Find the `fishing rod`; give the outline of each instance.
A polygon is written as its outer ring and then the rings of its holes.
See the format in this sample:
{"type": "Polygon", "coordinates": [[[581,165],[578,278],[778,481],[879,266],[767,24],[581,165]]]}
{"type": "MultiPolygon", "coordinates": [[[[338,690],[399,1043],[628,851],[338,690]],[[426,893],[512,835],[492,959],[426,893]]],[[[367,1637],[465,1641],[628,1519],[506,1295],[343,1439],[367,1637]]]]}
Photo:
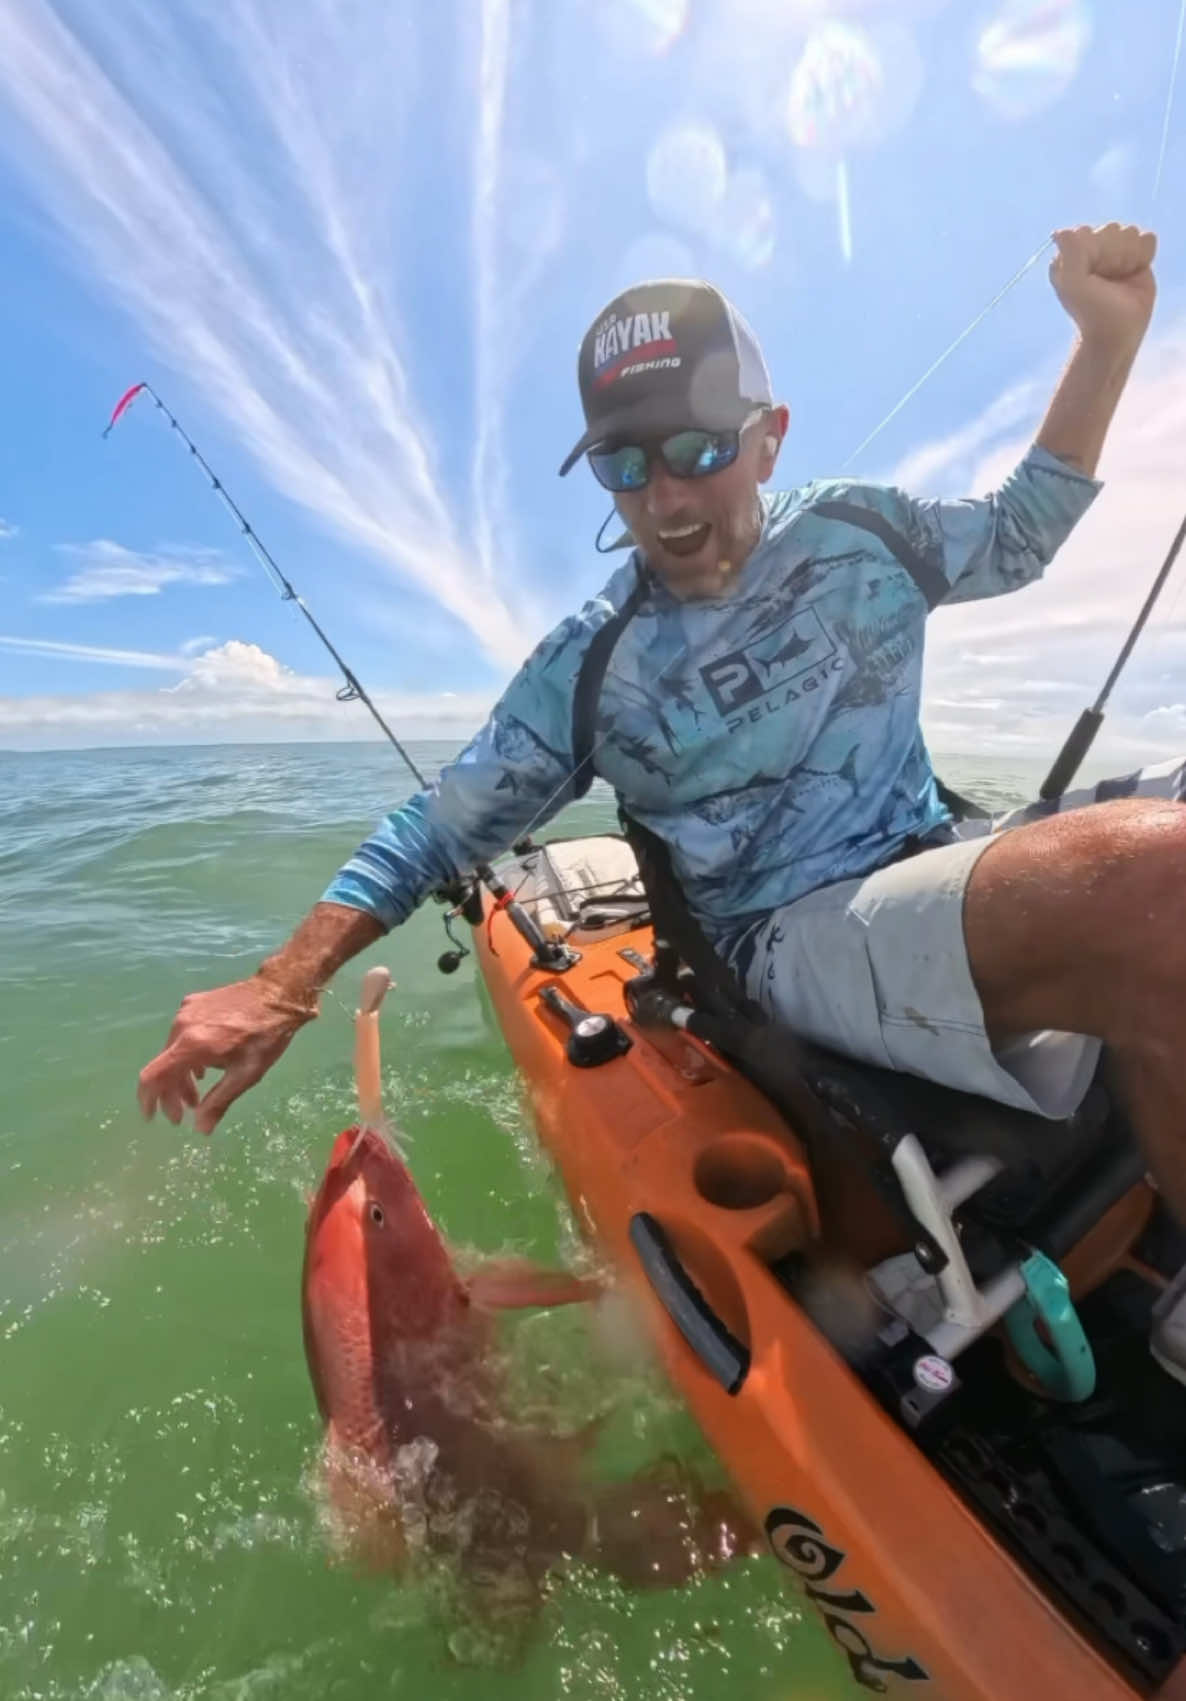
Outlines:
{"type": "MultiPolygon", "coordinates": [[[[216,495],[233,517],[282,601],[292,602],[298,608],[342,674],[345,684],[335,692],[338,702],[361,701],[422,790],[428,788],[425,776],[394,732],[355,673],[351,669],[185,429],[147,381],[139,381],[120,397],[102,434],[104,440],[139,395],[147,394],[186,446],[216,495]]],[[[505,909],[514,926],[533,949],[537,967],[553,970],[567,968],[574,959],[572,952],[560,942],[548,938],[489,865],[481,862],[473,869],[477,881],[491,892],[497,909],[505,909]]],[[[481,921],[481,910],[472,900],[476,895],[460,877],[440,890],[442,897],[473,925],[481,921]]],[[[444,972],[452,972],[469,950],[453,933],[447,916],[445,926],[453,947],[438,962],[444,972]]]]}
{"type": "Polygon", "coordinates": [[[1040,787],[1039,796],[1044,801],[1051,801],[1063,796],[1081,766],[1103,722],[1105,705],[1161,593],[1186,538],[1186,516],[1184,516],[1142,607],[1094,704],[1083,710],[1040,787]]]}
{"type": "Polygon", "coordinates": [[[187,432],[148,382],[142,381],[132,387],[120,398],[102,435],[104,439],[140,393],[147,393],[184,443],[204,474],[212,489],[234,518],[247,542],[283,601],[294,603],[331,656],[346,682],[335,694],[339,702],[361,701],[401,758],[420,787],[426,787],[425,777],[392,730],[367,692],[266,547],[187,432]]]}

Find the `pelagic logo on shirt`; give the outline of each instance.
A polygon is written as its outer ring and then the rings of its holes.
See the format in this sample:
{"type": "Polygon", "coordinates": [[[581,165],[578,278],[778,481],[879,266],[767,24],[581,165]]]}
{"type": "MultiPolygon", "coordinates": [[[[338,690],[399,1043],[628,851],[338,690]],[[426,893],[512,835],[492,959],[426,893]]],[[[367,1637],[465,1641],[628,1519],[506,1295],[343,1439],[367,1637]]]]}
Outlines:
{"type": "Polygon", "coordinates": [[[600,388],[627,373],[679,367],[681,363],[677,341],[670,331],[670,309],[609,318],[595,331],[593,356],[594,386],[600,388]]]}
{"type": "Polygon", "coordinates": [[[738,649],[719,657],[699,670],[718,711],[725,720],[764,700],[766,709],[778,708],[798,695],[798,690],[816,690],[837,656],[837,646],[814,608],[808,607],[738,649]]]}

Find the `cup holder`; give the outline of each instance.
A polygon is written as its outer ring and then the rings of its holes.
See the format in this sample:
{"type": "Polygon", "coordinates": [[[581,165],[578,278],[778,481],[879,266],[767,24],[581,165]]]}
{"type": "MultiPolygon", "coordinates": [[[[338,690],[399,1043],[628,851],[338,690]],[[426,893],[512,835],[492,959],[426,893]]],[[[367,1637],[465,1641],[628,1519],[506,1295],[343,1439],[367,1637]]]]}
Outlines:
{"type": "Polygon", "coordinates": [[[735,1135],[715,1139],[700,1152],[694,1165],[693,1180],[698,1194],[710,1204],[726,1210],[739,1211],[750,1210],[766,1204],[789,1188],[788,1168],[776,1145],[757,1136],[735,1135]]]}

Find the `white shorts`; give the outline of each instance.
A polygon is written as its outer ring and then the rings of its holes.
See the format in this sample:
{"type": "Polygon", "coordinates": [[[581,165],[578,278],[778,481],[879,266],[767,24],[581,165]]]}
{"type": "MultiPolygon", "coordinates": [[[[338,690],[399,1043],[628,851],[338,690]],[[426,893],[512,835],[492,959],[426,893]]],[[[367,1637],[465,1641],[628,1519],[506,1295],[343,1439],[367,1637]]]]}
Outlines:
{"type": "Polygon", "coordinates": [[[875,1065],[911,1073],[1051,1118],[1066,1118],[1077,1108],[1097,1068],[1101,1045],[1097,1039],[1051,1031],[1021,1035],[994,1049],[986,1033],[982,1008],[969,968],[963,928],[964,895],[975,861],[996,836],[982,831],[973,837],[927,850],[864,877],[821,888],[776,911],[744,936],[733,956],[749,994],[767,1012],[809,1040],[875,1065]]]}

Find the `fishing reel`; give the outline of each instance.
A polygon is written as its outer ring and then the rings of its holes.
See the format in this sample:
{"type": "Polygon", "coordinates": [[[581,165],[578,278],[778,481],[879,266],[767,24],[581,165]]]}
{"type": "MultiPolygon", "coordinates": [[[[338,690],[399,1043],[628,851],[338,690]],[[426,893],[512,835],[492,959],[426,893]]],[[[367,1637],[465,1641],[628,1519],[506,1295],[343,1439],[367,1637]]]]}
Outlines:
{"type": "Polygon", "coordinates": [[[480,925],[482,914],[481,896],[476,882],[466,884],[458,881],[436,893],[438,900],[450,905],[443,917],[443,925],[452,948],[440,954],[436,966],[442,974],[450,975],[456,972],[464,958],[471,954],[470,949],[454,930],[453,923],[460,917],[472,927],[480,925]]]}

